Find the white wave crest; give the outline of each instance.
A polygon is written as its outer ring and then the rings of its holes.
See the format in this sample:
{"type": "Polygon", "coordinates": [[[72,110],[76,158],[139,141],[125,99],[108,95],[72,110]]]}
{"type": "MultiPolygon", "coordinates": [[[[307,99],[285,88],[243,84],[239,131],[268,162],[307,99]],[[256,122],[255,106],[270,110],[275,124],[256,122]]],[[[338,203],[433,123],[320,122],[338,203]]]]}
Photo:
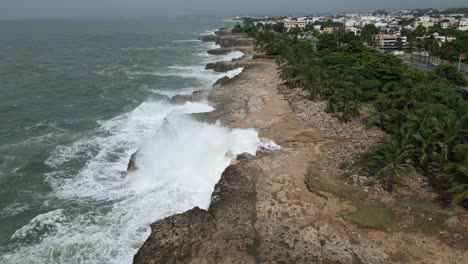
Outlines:
{"type": "Polygon", "coordinates": [[[260,140],[256,131],[247,129],[229,129],[216,124],[206,124],[195,121],[187,114],[213,111],[212,107],[204,103],[186,103],[182,105],[174,105],[162,102],[147,101],[132,111],[101,123],[96,135],[86,137],[70,145],[57,148],[46,162],[57,170],[49,176],[48,180],[58,198],[85,204],[94,204],[85,211],[76,213],[71,209],[61,209],[37,216],[12,236],[19,246],[17,250],[0,257],[0,262],[13,263],[131,263],[133,256],[150,233],[149,224],[161,218],[196,207],[208,208],[213,189],[222,172],[236,155],[245,152],[254,154],[258,148],[275,146],[272,142],[260,140]],[[86,163],[75,176],[63,169],[79,155],[87,155],[86,163]],[[125,173],[129,155],[140,148],[137,161],[138,170],[132,173],[125,173]],[[31,238],[40,238],[40,243],[30,243],[31,238]]]}
{"type": "Polygon", "coordinates": [[[194,79],[198,80],[203,83],[203,85],[193,90],[207,89],[211,87],[217,80],[226,76],[231,78],[239,74],[243,71],[243,68],[239,68],[229,71],[225,73],[220,73],[212,71],[206,70],[203,65],[197,66],[191,66],[175,65],[169,67],[163,71],[155,71],[157,72],[145,71],[129,72],[126,74],[133,75],[145,75],[166,76],[170,76],[179,77],[187,79],[194,79]]]}

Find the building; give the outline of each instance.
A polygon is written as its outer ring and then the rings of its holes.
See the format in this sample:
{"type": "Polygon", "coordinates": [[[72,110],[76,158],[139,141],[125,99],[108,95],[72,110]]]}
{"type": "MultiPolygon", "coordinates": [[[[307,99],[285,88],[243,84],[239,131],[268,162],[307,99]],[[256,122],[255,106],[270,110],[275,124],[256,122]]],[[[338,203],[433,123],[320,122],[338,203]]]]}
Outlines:
{"type": "Polygon", "coordinates": [[[278,23],[278,21],[268,20],[263,21],[253,22],[253,23],[256,27],[259,24],[261,24],[265,26],[266,25],[273,25],[278,23]]]}
{"type": "Polygon", "coordinates": [[[366,16],[364,15],[360,17],[361,19],[361,21],[377,21],[378,19],[377,17],[373,16],[366,16]]]}
{"type": "Polygon", "coordinates": [[[438,34],[440,33],[435,32],[432,34],[436,40],[440,43],[443,43],[450,42],[456,39],[455,37],[446,36],[442,36],[438,34]]]}
{"type": "Polygon", "coordinates": [[[329,34],[334,32],[336,29],[337,28],[331,27],[324,27],[323,30],[324,33],[329,33],[329,34]]]}
{"type": "Polygon", "coordinates": [[[423,21],[421,20],[419,21],[414,21],[413,23],[413,27],[416,28],[419,26],[422,26],[426,28],[432,27],[434,26],[434,22],[427,21],[423,21]]]}
{"type": "Polygon", "coordinates": [[[440,24],[441,28],[445,29],[449,28],[450,24],[451,23],[447,20],[448,21],[442,21],[440,24]]]}
{"type": "Polygon", "coordinates": [[[355,34],[353,35],[360,36],[361,34],[361,29],[360,29],[356,27],[352,26],[353,27],[346,27],[345,30],[347,32],[352,32],[355,34]]]}
{"type": "Polygon", "coordinates": [[[288,20],[284,20],[284,27],[289,31],[294,28],[306,29],[307,22],[305,21],[288,20]]]}
{"type": "Polygon", "coordinates": [[[417,18],[418,21],[427,22],[431,21],[431,17],[429,16],[422,16],[417,18]]]}
{"type": "Polygon", "coordinates": [[[313,26],[314,30],[320,31],[322,26],[320,25],[315,25],[313,26]]]}
{"type": "Polygon", "coordinates": [[[399,38],[401,41],[402,45],[406,45],[407,39],[406,37],[403,37],[399,35],[390,34],[386,34],[380,33],[382,34],[378,35],[378,45],[383,48],[385,47],[387,48],[396,47],[399,38]]]}
{"type": "Polygon", "coordinates": [[[378,28],[383,28],[387,27],[388,24],[384,22],[377,22],[373,25],[378,28]]]}
{"type": "Polygon", "coordinates": [[[468,29],[468,19],[461,19],[460,21],[457,29],[461,31],[467,31],[468,29]]]}
{"type": "Polygon", "coordinates": [[[357,22],[353,19],[348,19],[350,20],[346,20],[345,25],[345,26],[350,27],[354,27],[356,23],[357,22]]]}

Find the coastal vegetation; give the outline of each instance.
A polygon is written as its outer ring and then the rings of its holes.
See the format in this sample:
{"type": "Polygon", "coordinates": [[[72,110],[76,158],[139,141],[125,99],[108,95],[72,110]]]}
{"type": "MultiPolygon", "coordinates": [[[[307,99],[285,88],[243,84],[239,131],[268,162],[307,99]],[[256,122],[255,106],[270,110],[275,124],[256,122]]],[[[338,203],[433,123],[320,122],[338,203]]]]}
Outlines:
{"type": "Polygon", "coordinates": [[[408,48],[414,48],[419,51],[428,51],[433,56],[437,56],[443,59],[453,62],[458,62],[460,53],[468,51],[468,31],[461,31],[450,28],[443,28],[439,25],[427,29],[419,25],[414,31],[402,30],[402,36],[406,36],[408,39],[408,48]],[[434,37],[434,33],[440,34],[438,36],[453,37],[456,39],[449,42],[444,42],[440,46],[434,37]],[[422,38],[426,35],[431,37],[422,38]]]}
{"type": "Polygon", "coordinates": [[[390,135],[390,139],[371,153],[364,155],[364,170],[370,175],[374,175],[380,179],[387,190],[392,191],[400,186],[402,178],[416,171],[427,177],[429,182],[433,184],[435,190],[451,194],[455,204],[468,201],[468,105],[466,93],[461,92],[457,87],[466,86],[466,81],[454,66],[441,65],[432,71],[427,72],[409,67],[401,59],[365,46],[362,39],[357,38],[349,42],[345,41],[337,34],[321,34],[316,41],[303,41],[287,35],[259,31],[255,36],[257,40],[256,50],[267,55],[275,55],[281,72],[281,77],[289,87],[309,90],[311,100],[328,100],[328,110],[344,122],[349,122],[358,117],[365,119],[370,124],[378,127],[390,135]]]}

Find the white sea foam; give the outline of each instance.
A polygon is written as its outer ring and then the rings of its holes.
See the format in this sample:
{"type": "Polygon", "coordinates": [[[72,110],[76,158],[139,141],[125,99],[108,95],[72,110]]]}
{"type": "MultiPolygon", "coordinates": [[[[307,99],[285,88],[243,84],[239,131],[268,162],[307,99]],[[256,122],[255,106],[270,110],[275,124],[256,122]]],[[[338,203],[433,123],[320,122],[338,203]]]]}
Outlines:
{"type": "Polygon", "coordinates": [[[21,260],[20,263],[131,263],[133,256],[149,234],[149,224],[166,216],[182,212],[197,206],[204,208],[208,208],[213,188],[232,158],[243,152],[254,154],[259,147],[275,147],[274,143],[259,139],[257,132],[253,130],[229,129],[216,124],[205,124],[196,121],[186,114],[213,111],[212,107],[205,103],[194,103],[188,102],[182,105],[174,105],[163,102],[149,101],[143,103],[132,111],[101,123],[95,135],[86,137],[70,145],[57,148],[46,162],[57,170],[49,175],[48,180],[58,198],[85,204],[94,204],[93,208],[76,214],[72,209],[59,209],[37,216],[13,235],[12,239],[22,245],[18,250],[0,257],[0,262],[10,263],[21,260]],[[68,171],[58,170],[80,155],[87,156],[87,161],[77,175],[68,175],[68,171]],[[129,174],[125,173],[129,155],[140,148],[137,161],[138,170],[129,174]],[[41,243],[27,244],[31,238],[40,239],[41,243]]]}
{"type": "Polygon", "coordinates": [[[35,239],[40,238],[47,235],[48,233],[52,233],[57,230],[60,226],[62,222],[66,220],[63,214],[63,210],[59,209],[43,214],[41,214],[32,219],[31,221],[20,229],[15,232],[11,238],[12,240],[19,239],[29,239],[33,238],[35,239]]]}
{"type": "MultiPolygon", "coordinates": [[[[57,147],[45,163],[54,170],[47,175],[46,182],[52,187],[54,198],[79,204],[80,213],[67,204],[64,208],[54,208],[50,211],[39,215],[14,233],[12,239],[18,247],[0,257],[0,263],[131,263],[133,256],[150,233],[149,225],[155,220],[199,206],[207,209],[214,186],[233,157],[244,152],[254,153],[260,147],[275,149],[279,147],[269,140],[259,139],[257,132],[252,130],[229,129],[216,124],[203,124],[192,119],[188,114],[213,111],[212,107],[206,103],[186,103],[182,105],[175,105],[160,101],[146,101],[131,111],[106,121],[101,121],[97,130],[88,132],[71,144],[57,147]],[[126,168],[129,156],[139,149],[136,172],[128,174],[126,168]],[[78,171],[70,170],[78,164],[83,164],[78,171]]],[[[207,55],[202,65],[175,65],[164,70],[139,72],[128,68],[109,67],[96,74],[108,75],[124,69],[131,78],[144,74],[198,79],[203,87],[187,87],[183,90],[167,91],[171,96],[177,93],[190,93],[196,90],[210,88],[215,81],[225,76],[233,77],[242,72],[241,68],[222,74],[203,69],[207,62],[235,59],[244,56],[240,51],[221,56],[207,55]]],[[[207,48],[219,48],[215,43],[206,43],[207,48]]],[[[154,92],[165,93],[159,89],[154,92]]]]}
{"type": "Polygon", "coordinates": [[[208,46],[209,44],[209,49],[217,49],[222,47],[220,45],[213,42],[207,42],[208,46]]]}
{"type": "Polygon", "coordinates": [[[201,42],[201,40],[197,39],[189,39],[187,40],[175,40],[172,42],[177,43],[193,42],[201,42]]]}
{"type": "Polygon", "coordinates": [[[217,30],[218,29],[213,29],[215,30],[207,30],[203,32],[197,33],[197,35],[214,35],[217,30]]]}
{"type": "Polygon", "coordinates": [[[211,111],[211,107],[205,104],[188,102],[183,105],[173,105],[163,102],[148,101],[143,103],[133,111],[116,117],[108,121],[101,123],[100,133],[83,138],[70,145],[58,147],[46,161],[46,164],[54,168],[66,167],[66,163],[72,161],[78,157],[93,159],[86,163],[76,176],[71,172],[57,170],[50,174],[47,180],[56,191],[58,196],[63,199],[89,198],[105,200],[117,198],[124,194],[121,189],[126,183],[121,181],[121,171],[125,170],[129,155],[139,147],[144,141],[153,136],[169,113],[176,112],[189,113],[211,111]],[[106,187],[99,183],[106,182],[106,187]],[[84,189],[77,193],[77,188],[84,189]],[[70,178],[75,179],[70,182],[70,178]],[[77,182],[77,178],[82,179],[77,182]]]}
{"type": "Polygon", "coordinates": [[[232,52],[227,54],[223,56],[221,56],[221,61],[230,61],[235,59],[239,59],[243,57],[245,54],[243,52],[239,51],[234,51],[232,52]]]}
{"type": "Polygon", "coordinates": [[[187,79],[195,79],[200,81],[204,85],[201,87],[194,87],[193,91],[198,90],[210,88],[217,80],[226,76],[231,78],[239,74],[243,71],[243,68],[239,68],[229,71],[225,73],[220,73],[209,70],[205,70],[205,66],[203,65],[188,66],[180,65],[176,65],[166,68],[168,69],[152,72],[154,71],[139,71],[127,72],[128,75],[145,75],[164,76],[168,76],[179,77],[187,79]]]}
{"type": "MultiPolygon", "coordinates": [[[[25,211],[29,209],[31,207],[27,204],[23,204],[16,202],[15,202],[0,210],[0,215],[4,217],[13,216],[20,213],[25,211]]],[[[16,168],[12,171],[15,172],[20,168],[16,168]]]]}
{"type": "Polygon", "coordinates": [[[217,80],[226,76],[231,78],[239,74],[243,71],[243,68],[234,69],[225,73],[220,73],[212,71],[207,71],[204,66],[185,66],[178,65],[174,66],[168,67],[168,71],[163,73],[158,73],[158,75],[163,76],[176,76],[184,78],[192,78],[201,80],[211,84],[215,83],[217,80]]]}

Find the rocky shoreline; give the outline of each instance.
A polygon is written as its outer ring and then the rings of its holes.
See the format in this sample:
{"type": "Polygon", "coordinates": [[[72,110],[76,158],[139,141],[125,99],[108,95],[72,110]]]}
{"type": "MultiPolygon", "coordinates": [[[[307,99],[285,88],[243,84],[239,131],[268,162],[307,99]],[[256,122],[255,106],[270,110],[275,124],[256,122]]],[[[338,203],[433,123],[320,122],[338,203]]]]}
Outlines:
{"type": "MultiPolygon", "coordinates": [[[[352,184],[364,185],[361,175],[353,175],[354,183],[341,183],[345,186],[334,194],[329,181],[326,189],[320,189],[303,183],[311,179],[319,181],[329,175],[341,174],[347,171],[339,165],[344,161],[353,162],[353,155],[371,148],[386,136],[380,131],[365,129],[360,120],[344,125],[324,111],[325,102],[308,101],[302,91],[287,89],[281,85],[273,58],[254,56],[252,45],[254,41],[241,34],[233,34],[227,29],[221,29],[213,36],[206,36],[201,40],[215,42],[223,47],[212,54],[241,50],[246,55],[237,61],[216,63],[206,67],[218,71],[243,67],[245,71],[233,78],[225,78],[217,82],[214,89],[194,93],[190,96],[177,96],[171,99],[173,103],[182,103],[187,100],[207,100],[217,109],[209,113],[195,114],[194,117],[205,122],[221,121],[226,126],[238,128],[255,128],[262,138],[272,139],[283,147],[281,151],[259,151],[256,156],[242,154],[224,171],[212,195],[212,201],[208,211],[197,208],[155,222],[151,226],[152,232],[134,258],[134,263],[353,263],[464,263],[468,256],[464,250],[466,243],[466,234],[454,240],[442,240],[439,234],[427,234],[415,229],[404,229],[376,228],[353,223],[344,217],[344,212],[356,211],[357,203],[345,197],[361,194],[352,184]],[[317,173],[311,170],[316,167],[320,169],[317,173]]],[[[363,199],[378,199],[386,205],[393,203],[394,199],[374,188],[365,187],[363,199]]],[[[466,221],[456,216],[452,221],[466,221]]],[[[403,208],[396,216],[406,212],[403,208]]]]}

